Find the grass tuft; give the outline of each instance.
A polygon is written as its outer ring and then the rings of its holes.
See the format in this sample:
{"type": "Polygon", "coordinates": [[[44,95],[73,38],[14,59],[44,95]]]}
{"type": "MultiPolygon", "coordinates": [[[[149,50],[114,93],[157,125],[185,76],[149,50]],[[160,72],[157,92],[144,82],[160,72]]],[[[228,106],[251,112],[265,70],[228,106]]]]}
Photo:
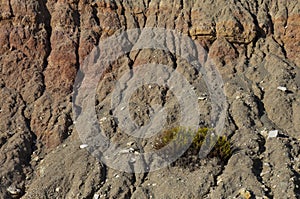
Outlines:
{"type": "MultiPolygon", "coordinates": [[[[187,151],[183,154],[183,158],[186,156],[192,156],[197,157],[200,150],[205,140],[209,141],[213,139],[211,132],[214,130],[204,127],[199,129],[195,131],[184,127],[176,127],[166,130],[158,136],[155,140],[154,149],[158,150],[168,145],[171,145],[172,150],[176,150],[181,148],[190,142],[190,146],[187,151]],[[174,142],[171,144],[172,140],[174,142]]],[[[215,144],[212,149],[208,155],[208,159],[209,158],[217,157],[223,163],[227,162],[229,158],[232,154],[232,147],[230,142],[226,136],[217,136],[217,140],[216,143],[210,142],[215,144]]]]}

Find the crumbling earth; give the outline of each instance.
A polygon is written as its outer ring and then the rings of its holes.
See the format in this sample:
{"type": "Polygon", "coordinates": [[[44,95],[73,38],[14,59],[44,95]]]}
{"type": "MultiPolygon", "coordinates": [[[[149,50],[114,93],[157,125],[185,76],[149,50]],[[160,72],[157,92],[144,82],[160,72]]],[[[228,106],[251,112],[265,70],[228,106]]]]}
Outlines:
{"type": "MultiPolygon", "coordinates": [[[[201,198],[300,198],[300,58],[300,3],[296,0],[285,1],[275,0],[234,0],[230,1],[214,0],[195,1],[163,0],[136,1],[72,0],[23,1],[9,0],[0,2],[0,166],[0,198],[201,198]],[[199,164],[196,169],[171,165],[156,171],[145,173],[128,173],[112,169],[93,156],[84,148],[74,124],[75,120],[72,109],[73,85],[78,71],[92,51],[100,42],[123,30],[151,27],[175,30],[190,37],[208,52],[207,56],[215,65],[222,76],[228,106],[224,132],[236,150],[224,166],[215,158],[199,160],[199,164]]],[[[183,74],[201,97],[199,104],[201,122],[204,126],[210,124],[211,102],[203,77],[177,56],[159,49],[145,49],[124,54],[106,70],[98,84],[96,99],[96,111],[99,123],[111,140],[125,146],[138,141],[124,135],[110,112],[111,93],[117,80],[123,75],[125,71],[146,63],[164,64],[183,74]]],[[[155,104],[164,107],[168,110],[168,126],[178,126],[179,106],[173,93],[163,86],[155,85],[146,85],[136,90],[130,100],[129,110],[134,122],[142,126],[149,122],[149,107],[155,104]]],[[[153,150],[151,138],[137,142],[146,150],[153,150]]]]}

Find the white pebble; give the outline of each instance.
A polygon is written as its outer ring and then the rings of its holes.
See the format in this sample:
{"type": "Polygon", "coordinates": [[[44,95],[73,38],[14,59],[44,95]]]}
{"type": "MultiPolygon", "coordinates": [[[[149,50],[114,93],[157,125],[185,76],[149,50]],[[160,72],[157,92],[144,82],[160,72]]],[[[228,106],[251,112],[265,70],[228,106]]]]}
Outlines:
{"type": "Polygon", "coordinates": [[[278,86],[277,89],[285,92],[286,90],[287,92],[287,88],[282,86],[278,86]]]}
{"type": "Polygon", "coordinates": [[[273,131],[269,131],[268,138],[274,138],[278,136],[278,130],[271,130],[273,131]]]}
{"type": "Polygon", "coordinates": [[[198,97],[198,100],[206,100],[208,98],[204,97],[198,97]]]}
{"type": "Polygon", "coordinates": [[[121,154],[125,154],[130,153],[129,149],[122,149],[124,150],[120,150],[119,153],[121,154]]]}
{"type": "Polygon", "coordinates": [[[10,194],[15,195],[19,195],[21,192],[21,190],[12,186],[11,186],[7,188],[7,190],[10,194]]]}
{"type": "Polygon", "coordinates": [[[39,160],[39,156],[37,156],[33,158],[33,161],[37,162],[39,160]]]}
{"type": "Polygon", "coordinates": [[[100,119],[100,122],[106,121],[107,119],[108,118],[104,117],[100,119]]]}
{"type": "Polygon", "coordinates": [[[100,195],[98,194],[94,194],[93,199],[99,199],[100,195]]]}
{"type": "Polygon", "coordinates": [[[89,146],[86,144],[82,144],[81,143],[80,148],[83,149],[89,146]]]}
{"type": "Polygon", "coordinates": [[[135,149],[133,148],[129,148],[129,152],[132,153],[134,153],[135,149]]]}
{"type": "Polygon", "coordinates": [[[217,178],[217,185],[219,185],[222,181],[223,183],[223,180],[219,175],[217,178]]]}
{"type": "Polygon", "coordinates": [[[114,175],[115,178],[119,178],[120,176],[117,174],[114,175]]]}

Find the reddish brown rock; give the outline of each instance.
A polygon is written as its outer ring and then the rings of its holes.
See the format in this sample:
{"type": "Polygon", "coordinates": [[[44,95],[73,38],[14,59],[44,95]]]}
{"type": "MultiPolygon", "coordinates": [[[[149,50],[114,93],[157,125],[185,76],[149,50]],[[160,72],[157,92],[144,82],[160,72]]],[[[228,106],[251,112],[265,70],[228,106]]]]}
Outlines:
{"type": "Polygon", "coordinates": [[[292,15],[288,18],[285,28],[285,33],[282,40],[285,45],[284,46],[286,50],[287,55],[287,59],[288,58],[291,60],[298,66],[300,65],[300,60],[299,56],[300,52],[300,37],[299,33],[300,29],[300,13],[292,15]]]}

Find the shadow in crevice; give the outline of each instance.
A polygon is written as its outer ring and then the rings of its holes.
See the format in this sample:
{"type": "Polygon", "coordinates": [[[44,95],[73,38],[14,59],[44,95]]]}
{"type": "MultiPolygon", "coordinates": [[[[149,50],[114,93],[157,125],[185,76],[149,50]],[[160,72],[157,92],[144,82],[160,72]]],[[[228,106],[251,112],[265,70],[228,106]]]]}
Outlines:
{"type": "Polygon", "coordinates": [[[260,183],[265,185],[265,194],[267,197],[268,198],[272,199],[274,197],[271,194],[271,190],[268,186],[267,187],[264,183],[262,178],[261,175],[263,168],[263,164],[262,160],[261,160],[258,158],[254,159],[253,160],[253,164],[252,171],[256,178],[260,183]]]}

